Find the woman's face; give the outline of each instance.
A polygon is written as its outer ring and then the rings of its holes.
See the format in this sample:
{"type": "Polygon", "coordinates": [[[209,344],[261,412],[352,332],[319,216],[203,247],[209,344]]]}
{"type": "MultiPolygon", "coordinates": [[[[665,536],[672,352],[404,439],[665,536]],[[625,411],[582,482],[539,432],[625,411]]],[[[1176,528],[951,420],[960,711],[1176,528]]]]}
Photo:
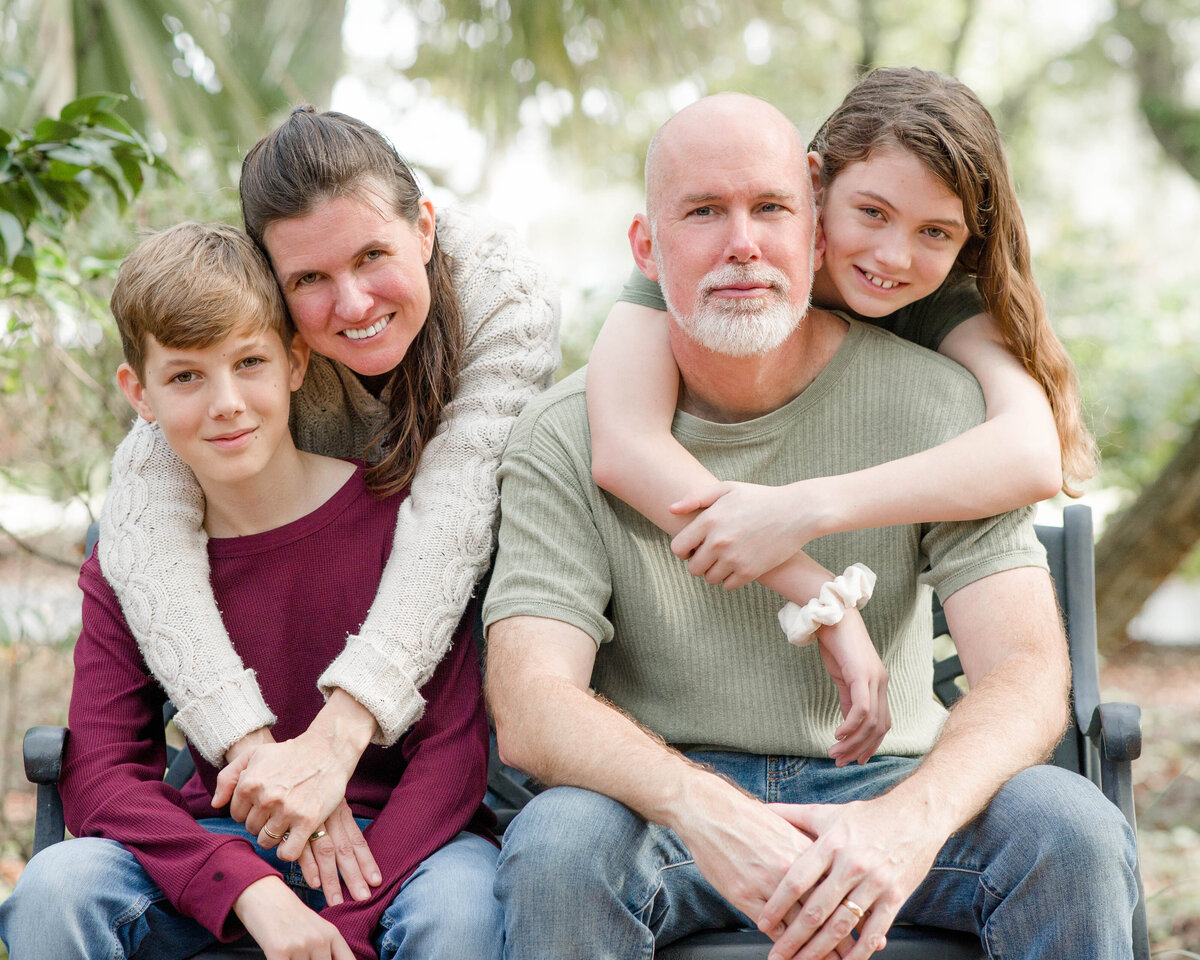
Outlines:
{"type": "MultiPolygon", "coordinates": [[[[883,317],[934,292],[946,278],[968,236],[961,201],[914,154],[899,148],[885,148],[874,151],[868,159],[848,165],[819,196],[825,241],[825,258],[814,288],[814,300],[821,306],[850,310],[863,317],[883,317]]],[[[819,170],[819,156],[810,153],[810,165],[819,170]]]]}
{"type": "Polygon", "coordinates": [[[400,363],[426,319],[431,302],[426,267],[432,253],[434,237],[434,212],[429,198],[422,197],[417,222],[412,224],[395,214],[381,192],[365,190],[349,196],[324,201],[309,214],[270,223],[262,237],[296,327],[314,351],[341,362],[361,375],[387,374],[400,363]]]}

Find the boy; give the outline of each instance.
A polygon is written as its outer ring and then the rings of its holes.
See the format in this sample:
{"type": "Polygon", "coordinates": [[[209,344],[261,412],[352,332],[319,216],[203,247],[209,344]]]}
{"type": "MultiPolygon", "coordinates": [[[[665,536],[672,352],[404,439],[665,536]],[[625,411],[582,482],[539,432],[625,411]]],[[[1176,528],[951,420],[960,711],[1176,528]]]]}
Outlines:
{"type": "MultiPolygon", "coordinates": [[[[194,751],[198,771],[180,792],[162,782],[165,754],[160,710],[165,697],[143,659],[93,553],[80,572],[84,601],[61,790],[68,829],[78,838],[50,847],[31,861],[12,896],[0,906],[0,935],[18,960],[127,957],[184,958],[216,940],[231,940],[248,931],[270,959],[465,956],[500,957],[500,921],[491,889],[496,853],[481,805],[486,780],[487,732],[474,645],[465,629],[423,690],[427,711],[401,742],[389,749],[368,746],[346,788],[346,798],[380,867],[380,882],[360,901],[307,889],[300,869],[259,846],[253,834],[212,803],[218,772],[194,751]]],[[[279,741],[304,732],[324,704],[315,682],[369,609],[391,544],[396,511],[405,494],[376,499],[366,487],[361,466],[297,450],[288,427],[289,396],[303,381],[309,348],[292,333],[281,296],[265,259],[245,234],[228,226],[184,224],[147,239],[123,264],[111,300],[127,360],[118,368],[119,385],[139,415],[154,422],[204,491],[212,586],[240,659],[230,670],[253,669],[278,720],[272,734],[279,741]]]]}

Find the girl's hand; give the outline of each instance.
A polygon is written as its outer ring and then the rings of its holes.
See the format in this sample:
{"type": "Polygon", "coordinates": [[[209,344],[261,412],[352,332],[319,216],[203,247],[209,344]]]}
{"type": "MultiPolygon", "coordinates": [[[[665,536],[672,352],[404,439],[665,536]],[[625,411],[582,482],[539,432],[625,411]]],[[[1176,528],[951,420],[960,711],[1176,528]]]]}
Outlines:
{"type": "Polygon", "coordinates": [[[847,610],[839,624],[821,627],[818,632],[818,644],[823,661],[838,690],[844,722],[835,732],[836,742],[828,753],[839,767],[852,763],[865,764],[878,748],[890,726],[890,714],[886,695],[888,675],[869,636],[859,610],[847,610]]]}
{"type": "Polygon", "coordinates": [[[268,960],[355,960],[354,955],[337,928],[308,907],[276,876],[268,876],[250,884],[234,902],[234,912],[262,950],[268,960]]]}
{"type": "Polygon", "coordinates": [[[803,481],[779,487],[725,480],[671,505],[672,514],[686,514],[702,510],[672,541],[672,552],[688,561],[689,572],[730,589],[741,587],[791,558],[813,537],[821,535],[822,511],[815,481],[803,481]]]}

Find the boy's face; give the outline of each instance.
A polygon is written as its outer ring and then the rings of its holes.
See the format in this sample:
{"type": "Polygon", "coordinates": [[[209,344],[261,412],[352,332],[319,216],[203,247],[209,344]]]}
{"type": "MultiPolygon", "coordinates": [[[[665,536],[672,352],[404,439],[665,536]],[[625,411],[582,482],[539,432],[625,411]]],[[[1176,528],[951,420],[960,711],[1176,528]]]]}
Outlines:
{"type": "Polygon", "coordinates": [[[289,351],[274,331],[255,333],[244,326],[211,346],[189,349],[165,347],[151,336],[146,339],[144,373],[140,378],[127,363],[118,369],[118,382],[134,409],[145,419],[159,423],[170,446],[193,471],[202,487],[238,483],[253,479],[267,468],[285,440],[291,443],[288,422],[290,394],[301,385],[310,351],[301,338],[295,337],[289,351]]]}

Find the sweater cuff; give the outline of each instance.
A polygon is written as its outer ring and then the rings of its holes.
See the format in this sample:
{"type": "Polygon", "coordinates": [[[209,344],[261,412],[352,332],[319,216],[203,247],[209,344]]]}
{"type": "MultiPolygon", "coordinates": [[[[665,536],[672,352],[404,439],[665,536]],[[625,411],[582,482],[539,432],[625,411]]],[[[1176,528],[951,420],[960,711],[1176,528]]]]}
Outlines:
{"type": "Polygon", "coordinates": [[[251,884],[265,877],[282,877],[279,872],[259,857],[246,842],[224,843],[214,851],[180,893],[178,906],[181,912],[195,920],[225,943],[234,940],[246,932],[233,908],[236,901],[251,884]]]}
{"type": "Polygon", "coordinates": [[[176,714],[175,723],[187,739],[209,763],[218,768],[225,765],[225,753],[228,748],[252,731],[274,725],[276,718],[264,700],[252,669],[244,669],[241,673],[201,693],[190,703],[176,714]]]}
{"type": "Polygon", "coordinates": [[[345,648],[318,679],[318,686],[327,699],[334,688],[340,688],[369,710],[377,721],[379,729],[372,742],[385,747],[391,747],[424,713],[425,703],[414,680],[396,663],[363,638],[351,635],[345,648]]]}

